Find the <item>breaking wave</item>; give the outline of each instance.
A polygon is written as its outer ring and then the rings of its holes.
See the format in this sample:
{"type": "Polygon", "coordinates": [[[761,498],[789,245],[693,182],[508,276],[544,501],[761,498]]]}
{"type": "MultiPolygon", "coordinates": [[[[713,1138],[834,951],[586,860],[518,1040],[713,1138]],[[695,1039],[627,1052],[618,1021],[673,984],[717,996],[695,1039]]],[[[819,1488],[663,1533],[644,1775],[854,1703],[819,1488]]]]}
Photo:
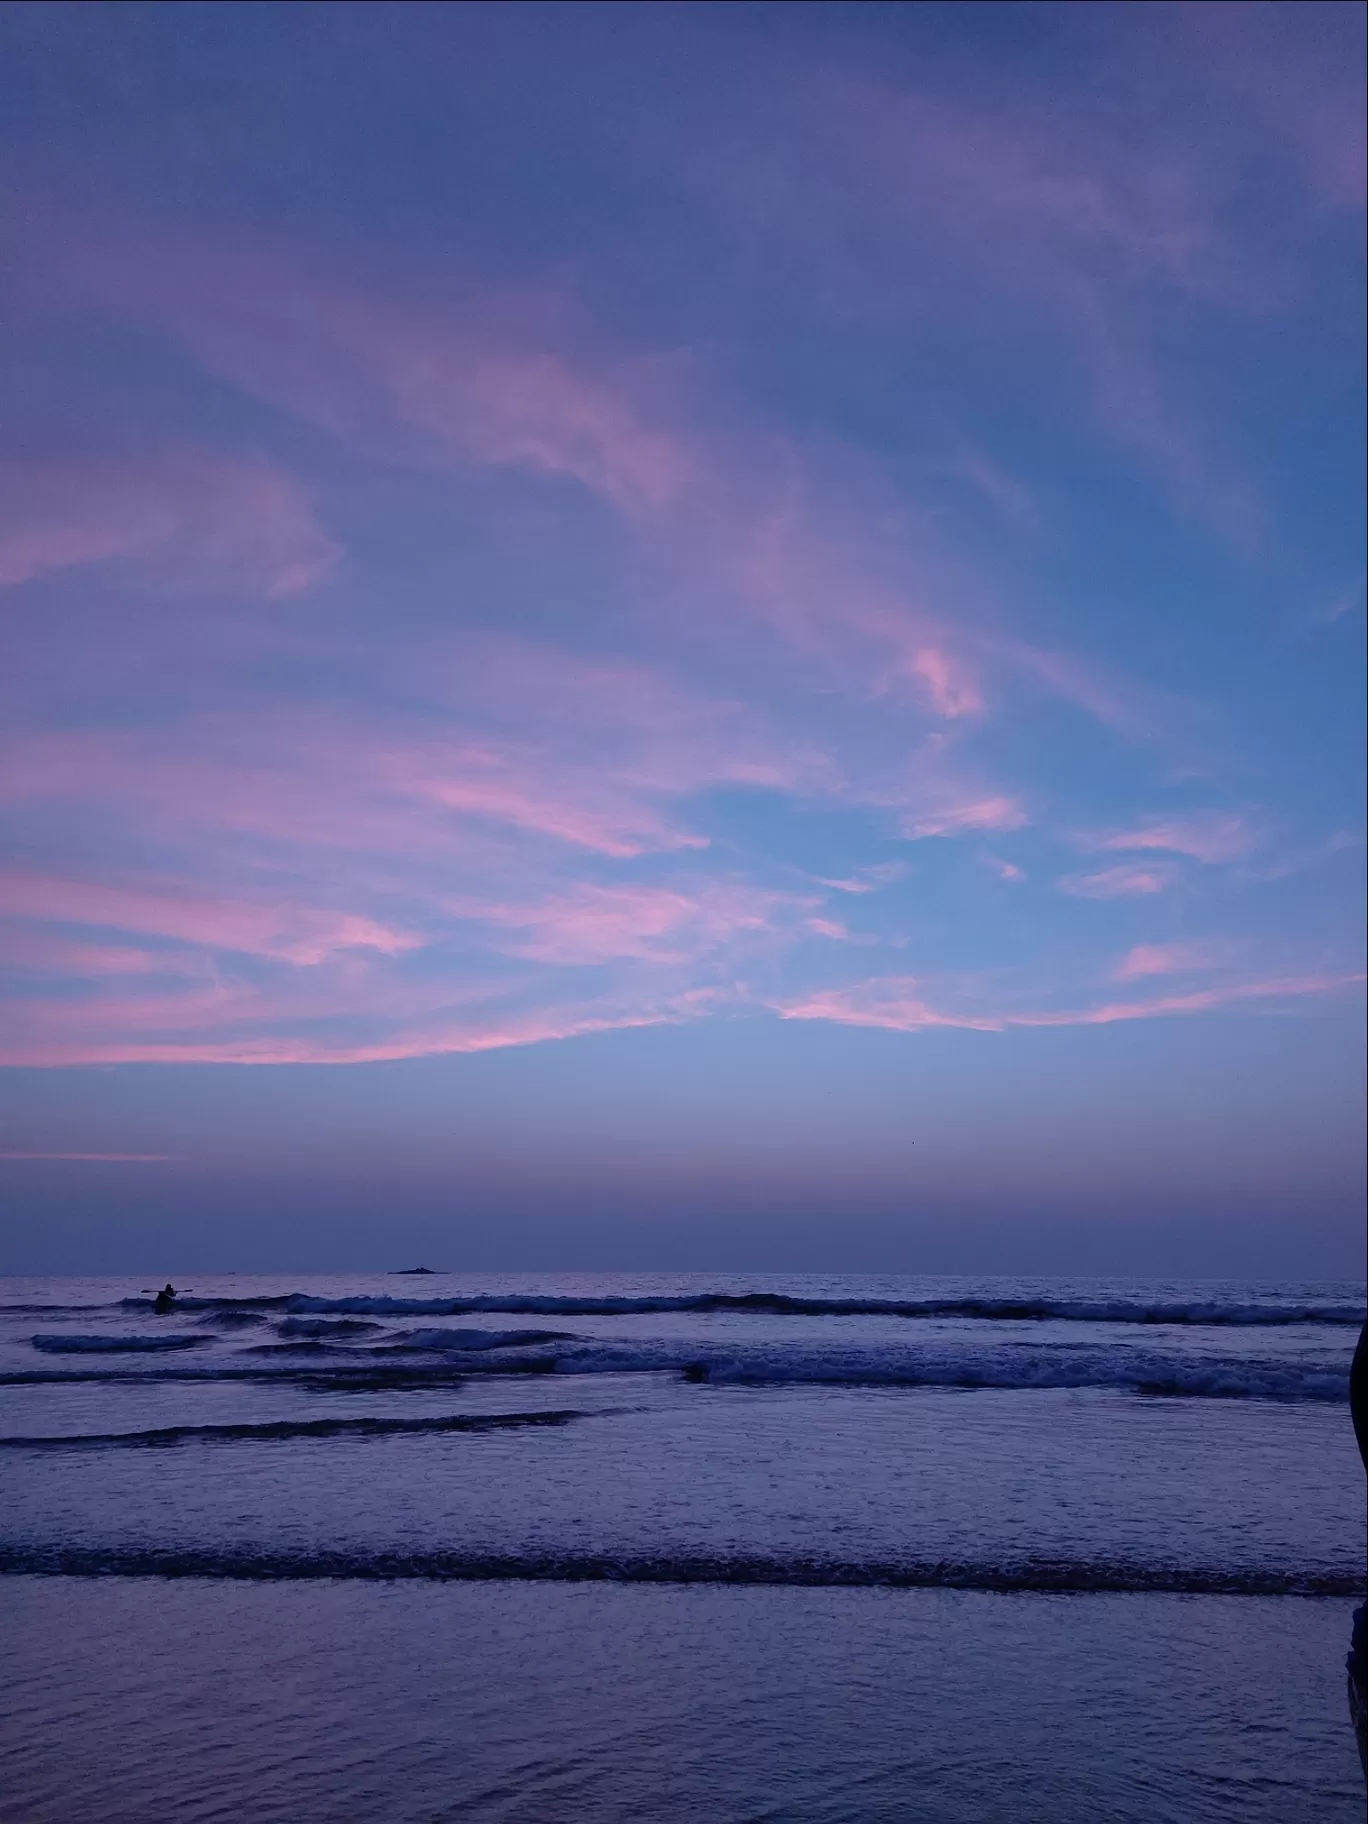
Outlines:
{"type": "Polygon", "coordinates": [[[411,1347],[419,1350],[476,1352],[576,1340],[570,1333],[545,1330],[490,1331],[475,1329],[422,1329],[407,1333],[406,1340],[411,1347]]]}
{"type": "Polygon", "coordinates": [[[685,1346],[650,1345],[632,1349],[582,1347],[555,1356],[558,1373],[623,1373],[677,1370],[693,1381],[722,1385],[841,1385],[1023,1391],[1098,1388],[1161,1397],[1343,1402],[1348,1400],[1348,1372],[1249,1362],[1181,1362],[1124,1352],[1061,1357],[1051,1352],[1027,1353],[917,1355],[907,1352],[800,1353],[760,1348],[703,1355],[685,1346]]]}

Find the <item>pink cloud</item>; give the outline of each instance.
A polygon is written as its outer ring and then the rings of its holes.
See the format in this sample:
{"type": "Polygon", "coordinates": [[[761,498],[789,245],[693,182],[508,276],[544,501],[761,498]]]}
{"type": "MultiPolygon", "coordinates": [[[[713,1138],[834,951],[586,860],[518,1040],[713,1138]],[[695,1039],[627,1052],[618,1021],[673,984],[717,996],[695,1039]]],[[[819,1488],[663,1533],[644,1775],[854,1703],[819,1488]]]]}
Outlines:
{"type": "Polygon", "coordinates": [[[1149,698],[1135,686],[1103,671],[1099,666],[1068,654],[1039,648],[997,631],[984,631],[976,635],[976,642],[985,655],[1104,725],[1136,739],[1153,741],[1171,719],[1166,706],[1149,698]]]}
{"type": "MultiPolygon", "coordinates": [[[[172,1008],[133,1004],[63,1009],[52,1004],[29,1010],[0,1045],[0,1062],[45,1067],[119,1062],[350,1063],[496,1049],[699,1018],[714,1010],[720,991],[696,988],[643,997],[636,1006],[607,1002],[521,1011],[435,1008],[405,1016],[397,1005],[376,1037],[358,1036],[354,1030],[253,1030],[244,1020],[264,1018],[274,1010],[240,991],[200,996],[172,1008]]],[[[1010,1028],[1085,1026],[1213,1011],[1240,1004],[1264,1004],[1270,1010],[1295,999],[1339,995],[1364,982],[1359,975],[1286,977],[1235,983],[1203,991],[1057,1011],[947,1010],[931,1005],[914,977],[887,978],[774,1004],[780,1016],[906,1031],[953,1028],[995,1033],[1010,1028]]]]}
{"type": "Polygon", "coordinates": [[[855,895],[862,895],[874,892],[905,877],[908,871],[906,863],[894,861],[873,865],[859,870],[855,876],[844,878],[812,877],[817,884],[833,890],[855,895]]]}
{"type": "MultiPolygon", "coordinates": [[[[850,454],[798,447],[741,422],[713,387],[677,357],[613,351],[558,294],[515,296],[466,277],[458,287],[444,273],[442,307],[397,295],[414,289],[414,274],[398,276],[388,296],[340,276],[335,262],[274,243],[154,232],[127,219],[103,243],[72,223],[58,253],[44,248],[50,286],[169,329],[212,371],[338,435],[373,458],[455,471],[471,462],[576,480],[629,519],[656,564],[701,612],[715,641],[735,641],[737,612],[774,630],[856,697],[909,687],[925,710],[947,722],[969,722],[985,713],[984,662],[1024,673],[1106,719],[1122,719],[1117,690],[1086,679],[1077,663],[998,636],[966,568],[938,550],[930,513],[907,535],[889,537],[890,516],[908,513],[850,454]]],[[[291,589],[305,572],[282,565],[274,587],[291,589]]],[[[985,458],[969,465],[983,487],[991,484],[985,458]]]]}
{"type": "Polygon", "coordinates": [[[1089,874],[1067,876],[1058,881],[1061,890],[1076,897],[1104,900],[1161,893],[1176,885],[1180,875],[1170,864],[1160,863],[1150,866],[1120,865],[1089,874]]]}
{"type": "MultiPolygon", "coordinates": [[[[868,509],[856,505],[861,489],[853,475],[816,481],[801,453],[785,446],[781,483],[738,485],[707,513],[711,545],[745,608],[808,657],[830,669],[850,691],[885,693],[911,683],[917,701],[943,719],[974,718],[984,710],[983,693],[961,637],[957,642],[925,600],[936,585],[925,575],[915,580],[869,536],[868,509]]],[[[765,450],[732,450],[728,467],[745,469],[763,459],[765,450]]],[[[931,560],[923,549],[918,567],[927,571],[931,560]]]]}
{"type": "Polygon", "coordinates": [[[7,928],[0,927],[0,962],[8,967],[84,980],[110,976],[203,972],[204,963],[198,955],[184,951],[74,941],[46,929],[33,928],[10,921],[7,928]]]}
{"type": "Polygon", "coordinates": [[[1209,865],[1241,859],[1256,846],[1257,838],[1246,818],[1236,814],[1209,813],[1177,818],[1150,818],[1136,828],[1080,838],[1082,845],[1097,852],[1160,851],[1186,855],[1209,865]]]}
{"type": "Polygon", "coordinates": [[[816,935],[836,941],[850,941],[852,935],[847,926],[837,921],[815,916],[803,921],[804,928],[816,935]]]}
{"type": "Polygon", "coordinates": [[[1132,947],[1113,972],[1113,979],[1121,981],[1202,971],[1219,967],[1229,959],[1228,947],[1204,942],[1188,942],[1162,945],[1144,945],[1132,947]]]}
{"type": "Polygon", "coordinates": [[[997,1033],[1012,1028],[1040,1028],[1100,1025],[1190,1013],[1209,1012],[1244,1003],[1263,1002],[1272,1007],[1289,1000],[1336,995],[1363,984],[1363,973],[1274,978],[1232,983],[1188,993],[1161,996],[1147,1001],[1115,1002],[1068,1010],[1012,1011],[945,1010],[930,1005],[916,977],[885,977],[848,988],[820,991],[794,1001],[776,1004],[775,1009],[784,1019],[821,1020],[907,1032],[944,1027],[997,1033]]]}
{"type": "Polygon", "coordinates": [[[658,812],[613,781],[587,778],[571,782],[546,759],[526,758],[509,766],[509,757],[470,748],[449,760],[395,760],[386,781],[402,796],[426,799],[444,808],[506,824],[608,856],[627,858],[653,850],[707,847],[707,838],[673,828],[658,812]]]}
{"type": "Polygon", "coordinates": [[[1002,297],[1012,299],[1012,328],[1019,337],[1049,333],[1083,382],[1093,416],[1115,440],[1142,453],[1179,497],[1242,534],[1247,511],[1238,487],[1220,477],[1180,397],[1161,386],[1148,332],[1148,305],[1169,295],[1244,309],[1253,284],[1225,226],[1219,168],[1160,116],[1121,108],[1113,90],[1107,107],[1034,102],[1028,94],[984,108],[944,89],[902,84],[866,69],[834,71],[830,63],[779,86],[751,130],[708,167],[712,194],[752,236],[780,237],[812,259],[830,287],[878,317],[900,308],[915,318],[953,316],[958,334],[978,334],[998,354],[1003,346],[1002,297]]]}
{"type": "MultiPolygon", "coordinates": [[[[1212,186],[1198,159],[1183,156],[1179,145],[1136,144],[1123,122],[1084,105],[1040,111],[1024,96],[1020,106],[985,108],[942,90],[904,86],[867,71],[828,69],[780,102],[800,100],[810,129],[808,157],[790,168],[793,204],[807,190],[815,224],[838,198],[851,209],[852,230],[925,249],[935,238],[943,258],[998,272],[1008,268],[1029,287],[1032,303],[1057,302],[1069,287],[1103,279],[1146,280],[1190,291],[1207,291],[1222,274],[1225,249],[1215,217],[1212,186]]],[[[765,123],[782,157],[800,150],[784,143],[772,115],[765,123]]]]}
{"type": "Polygon", "coordinates": [[[764,711],[681,684],[644,665],[592,666],[567,653],[522,643],[477,640],[412,651],[389,684],[422,712],[397,723],[381,698],[348,716],[324,709],[271,713],[264,708],[174,720],[140,730],[79,731],[11,737],[0,752],[0,797],[11,804],[99,804],[140,828],[202,846],[214,832],[287,841],[314,853],[329,847],[388,855],[403,863],[458,852],[472,857],[514,837],[535,838],[616,859],[706,847],[709,839],[679,807],[698,794],[733,785],[820,798],[884,799],[878,785],[844,780],[830,752],[807,731],[776,728],[764,711]]]}
{"type": "Polygon", "coordinates": [[[1218,1010],[1225,1006],[1259,1000],[1272,1005],[1295,998],[1331,996],[1363,983],[1362,973],[1335,976],[1288,977],[1229,984],[1209,989],[1162,996],[1150,1001],[1110,1003],[1077,1011],[1014,1016],[1006,1024],[1037,1026],[1110,1024],[1121,1021],[1218,1010]]]}
{"type": "Polygon", "coordinates": [[[956,835],[983,830],[1011,830],[1021,828],[1029,822],[1027,814],[1016,800],[1004,795],[995,795],[948,808],[908,823],[906,834],[919,838],[956,835]]]}
{"type": "Polygon", "coordinates": [[[99,242],[87,234],[63,253],[64,276],[142,320],[157,320],[183,340],[210,371],[338,435],[411,460],[475,461],[575,481],[627,513],[654,513],[673,500],[690,479],[694,460],[686,442],[641,412],[633,395],[657,384],[662,370],[638,364],[621,373],[613,363],[553,346],[565,337],[561,299],[455,288],[436,307],[382,296],[339,277],[326,263],[261,239],[165,238],[125,220],[118,239],[99,242]]]}
{"type": "Polygon", "coordinates": [[[859,878],[831,878],[815,876],[816,883],[832,890],[854,895],[864,895],[877,890],[875,884],[870,880],[859,878]]]}
{"type": "Polygon", "coordinates": [[[164,552],[183,544],[194,551],[196,580],[235,581],[250,575],[272,599],[297,594],[319,580],[335,563],[339,548],[318,528],[299,484],[268,464],[236,461],[198,451],[185,451],[157,462],[11,463],[0,468],[0,495],[8,505],[0,527],[0,588],[14,586],[54,570],[164,552]]]}
{"type": "Polygon", "coordinates": [[[571,368],[562,358],[543,354],[530,361],[519,354],[482,350],[469,365],[470,377],[434,394],[425,364],[393,374],[397,401],[411,422],[427,426],[454,445],[465,440],[485,462],[518,464],[553,475],[570,475],[626,510],[661,510],[680,494],[690,477],[690,458],[678,440],[642,421],[625,392],[571,368]]]}
{"type": "Polygon", "coordinates": [[[149,882],[130,887],[28,874],[0,875],[0,916],[135,931],[201,947],[281,959],[299,965],[315,964],[344,949],[365,948],[394,956],[421,943],[417,937],[391,930],[364,916],[326,911],[305,905],[266,905],[204,897],[175,886],[157,886],[149,882]]]}
{"type": "MultiPolygon", "coordinates": [[[[838,941],[850,933],[799,897],[721,881],[603,883],[613,864],[670,854],[680,877],[708,845],[706,793],[735,785],[887,811],[913,837],[950,837],[1025,826],[1022,804],[957,757],[1006,679],[1033,681],[1129,733],[1147,721],[1134,696],[1072,660],[1001,636],[990,603],[851,466],[797,451],[775,481],[764,440],[710,407],[686,419],[646,363],[571,353],[514,325],[454,322],[305,274],[285,261],[279,294],[224,268],[217,296],[202,295],[191,262],[173,272],[171,320],[209,366],[371,453],[451,472],[470,462],[576,481],[630,522],[631,550],[681,593],[632,638],[697,671],[687,687],[628,657],[596,665],[513,640],[455,641],[405,627],[356,655],[330,639],[320,677],[356,665],[338,707],[245,708],[146,728],[25,740],[10,790],[19,798],[106,816],[145,853],[186,852],[181,879],[109,886],[66,881],[19,889],[16,917],[142,933],[166,948],[70,943],[66,961],[85,978],[180,972],[206,976],[183,994],[111,993],[33,1013],[27,1053],[46,1061],[89,1057],[362,1058],[480,1049],[700,1014],[711,987],[688,977],[806,932],[838,941]],[[528,975],[496,1008],[461,1009],[445,966],[457,943],[544,969],[626,964],[611,1005],[558,1007],[563,989],[528,975]],[[348,907],[399,905],[437,953],[423,981],[396,966],[424,940],[348,907]],[[719,695],[718,671],[769,691],[782,713],[719,695]],[[185,887],[197,864],[206,876],[250,883],[222,896],[185,887]],[[270,964],[234,979],[233,955],[270,964]]],[[[902,977],[903,1025],[1083,1024],[1148,1015],[1108,1008],[1012,1017],[945,1012],[902,977]]],[[[1102,836],[1099,850],[1168,850],[1210,860],[1234,839],[1211,824],[1149,821],[1139,834],[1102,836]]],[[[1180,877],[1170,861],[1072,876],[1063,890],[1097,898],[1159,892],[1180,877]]],[[[867,893],[888,874],[868,869],[824,885],[867,893]]],[[[135,547],[156,550],[190,533],[174,529],[135,547]]],[[[1014,864],[987,857],[1005,880],[1023,877],[1014,864]]],[[[283,558],[271,585],[291,588],[283,558]]]]}
{"type": "Polygon", "coordinates": [[[1025,881],[1027,877],[1025,871],[1016,865],[998,856],[985,852],[982,857],[985,864],[993,869],[1005,882],[1016,883],[1025,881]]]}
{"type": "Polygon", "coordinates": [[[919,992],[917,977],[887,977],[851,988],[817,991],[795,1001],[780,1004],[775,1008],[783,1019],[816,1020],[905,1031],[939,1028],[968,1028],[988,1031],[1000,1029],[1001,1022],[993,1018],[942,1012],[932,1007],[919,992]]]}
{"type": "Polygon", "coordinates": [[[550,964],[573,965],[630,959],[689,964],[738,942],[780,935],[779,913],[804,906],[775,893],[728,883],[704,883],[690,890],[644,885],[601,887],[582,884],[567,894],[523,905],[454,900],[448,909],[456,915],[513,935],[500,941],[508,954],[550,964]]]}
{"type": "Polygon", "coordinates": [[[1354,25],[1361,16],[1355,7],[1320,8],[1314,28],[1309,30],[1294,8],[1229,3],[1224,4],[1173,8],[1162,29],[1166,51],[1178,51],[1203,105],[1209,109],[1212,88],[1219,92],[1224,116],[1231,98],[1243,107],[1247,123],[1297,169],[1319,210],[1355,212],[1363,208],[1368,170],[1361,77],[1362,41],[1354,25]]]}
{"type": "Polygon", "coordinates": [[[372,951],[340,951],[315,963],[271,956],[240,969],[227,954],[207,976],[195,984],[150,986],[138,993],[100,991],[84,995],[10,1000],[0,1058],[39,1065],[204,1058],[243,1062],[373,1055],[413,1055],[453,1048],[452,1036],[512,1030],[512,1024],[551,1014],[505,1004],[519,986],[487,969],[464,976],[450,965],[439,973],[413,975],[396,967],[396,959],[372,951]]]}
{"type": "Polygon", "coordinates": [[[0,1041],[0,1064],[22,1064],[41,1068],[117,1063],[349,1064],[487,1051],[688,1020],[706,1011],[706,1005],[683,993],[636,1009],[607,1004],[482,1013],[474,1009],[458,1013],[439,1007],[418,1018],[395,1018],[373,1037],[359,1036],[354,1029],[244,1030],[212,1018],[209,1009],[180,1009],[180,1018],[159,1026],[149,1010],[128,1009],[129,1029],[110,1033],[98,1023],[60,1021],[51,1005],[40,1010],[0,1041]]]}
{"type": "Polygon", "coordinates": [[[983,700],[977,686],[963,665],[952,659],[945,651],[930,647],[920,647],[905,661],[904,668],[908,674],[921,680],[937,713],[948,719],[979,714],[983,709],[983,700]]]}

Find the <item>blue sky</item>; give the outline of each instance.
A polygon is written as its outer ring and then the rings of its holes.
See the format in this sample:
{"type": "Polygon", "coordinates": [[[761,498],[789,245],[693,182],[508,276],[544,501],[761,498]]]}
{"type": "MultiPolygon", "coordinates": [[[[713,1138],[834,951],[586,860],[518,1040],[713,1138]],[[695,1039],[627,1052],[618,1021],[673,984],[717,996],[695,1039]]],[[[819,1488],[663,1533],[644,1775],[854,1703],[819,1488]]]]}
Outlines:
{"type": "Polygon", "coordinates": [[[228,6],[2,8],[0,611],[5,615],[0,1166],[10,1265],[383,1265],[413,1247],[485,1264],[1358,1271],[1361,1264],[1363,759],[1362,10],[1347,6],[228,6]]]}

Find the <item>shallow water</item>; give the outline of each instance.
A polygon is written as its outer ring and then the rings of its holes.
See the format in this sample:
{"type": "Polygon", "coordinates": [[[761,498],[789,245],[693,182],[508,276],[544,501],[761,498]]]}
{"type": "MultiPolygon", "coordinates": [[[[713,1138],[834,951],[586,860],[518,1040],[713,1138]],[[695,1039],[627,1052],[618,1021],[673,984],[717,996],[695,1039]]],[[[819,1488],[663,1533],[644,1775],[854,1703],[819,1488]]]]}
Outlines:
{"type": "Polygon", "coordinates": [[[10,1722],[0,1818],[523,1818],[1330,1819],[1362,1813],[1342,1672],[1353,1596],[1363,1585],[1364,1489],[1345,1402],[1362,1287],[834,1279],[386,1276],[347,1280],[201,1280],[162,1318],[136,1282],[51,1280],[0,1285],[0,1564],[10,1722]]]}
{"type": "Polygon", "coordinates": [[[1362,1818],[1362,1788],[1339,1676],[1349,1604],[1325,1599],[1164,1596],[991,1596],[965,1592],[329,1582],[312,1585],[13,1578],[2,1589],[8,1623],[0,1653],[9,1721],[0,1819],[46,1824],[165,1819],[334,1824],[339,1818],[525,1824],[632,1820],[815,1824],[917,1820],[921,1824],[1334,1824],[1362,1818]]]}

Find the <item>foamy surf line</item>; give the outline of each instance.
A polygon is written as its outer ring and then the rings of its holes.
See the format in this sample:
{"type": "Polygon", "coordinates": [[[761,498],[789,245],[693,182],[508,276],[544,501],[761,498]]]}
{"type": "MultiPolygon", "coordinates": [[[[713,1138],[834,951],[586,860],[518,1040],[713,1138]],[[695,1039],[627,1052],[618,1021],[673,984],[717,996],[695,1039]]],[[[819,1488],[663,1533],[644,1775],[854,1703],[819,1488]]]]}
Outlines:
{"type": "Polygon", "coordinates": [[[323,1551],[296,1553],[208,1548],[106,1548],[0,1544],[0,1575],[28,1575],[223,1580],[256,1582],[323,1581],[533,1582],[954,1590],[996,1593],[1079,1594],[1098,1593],[1329,1597],[1358,1597],[1366,1592],[1362,1575],[1275,1569],[1188,1568],[1070,1560],[1031,1560],[1005,1564],[967,1561],[850,1562],[830,1559],[765,1556],[504,1555],[445,1551],[418,1553],[323,1551]]]}
{"type": "MultiPolygon", "coordinates": [[[[1032,1321],[1219,1326],[1323,1324],[1357,1326],[1364,1322],[1364,1309],[1353,1304],[1286,1301],[1242,1304],[1205,1301],[1074,1300],[966,1297],[893,1300],[870,1298],[806,1298],[782,1293],[760,1292],[591,1297],[515,1293],[416,1298],[365,1295],[329,1297],[301,1293],[254,1298],[177,1298],[177,1309],[185,1312],[243,1310],[370,1316],[458,1316],[485,1313],[555,1316],[626,1316],[673,1313],[745,1313],[807,1317],[958,1318],[991,1322],[1032,1321]]],[[[152,1299],[126,1298],[115,1309],[150,1310],[152,1299]]]]}
{"type": "Polygon", "coordinates": [[[312,1341],[277,1345],[269,1352],[281,1365],[128,1372],[33,1370],[0,1374],[0,1385],[125,1382],[293,1381],[323,1390],[334,1386],[359,1391],[527,1375],[674,1375],[701,1386],[763,1389],[813,1387],[923,1391],[1038,1393],[1087,1390],[1144,1397],[1289,1403],[1346,1403],[1349,1395],[1348,1370],[1238,1361],[1187,1363],[1152,1357],[1056,1358],[1043,1352],[1032,1359],[959,1356],[896,1361],[872,1357],[776,1357],[773,1353],[736,1351],[706,1357],[676,1345],[643,1346],[629,1350],[586,1346],[492,1359],[484,1350],[416,1350],[445,1356],[445,1365],[396,1367],[396,1358],[415,1353],[412,1344],[363,1352],[312,1341]]]}
{"type": "MultiPolygon", "coordinates": [[[[655,1372],[672,1371],[699,1385],[765,1388],[811,1386],[988,1392],[1110,1391],[1152,1397],[1299,1402],[1345,1402],[1349,1400],[1348,1371],[1240,1361],[1188,1363],[1129,1354],[1059,1357],[1047,1351],[1004,1358],[963,1353],[889,1359],[883,1354],[780,1355],[766,1350],[737,1350],[705,1355],[668,1345],[635,1349],[578,1347],[552,1356],[558,1374],[655,1372]]],[[[519,1366],[516,1356],[501,1363],[505,1371],[519,1366]]]]}

